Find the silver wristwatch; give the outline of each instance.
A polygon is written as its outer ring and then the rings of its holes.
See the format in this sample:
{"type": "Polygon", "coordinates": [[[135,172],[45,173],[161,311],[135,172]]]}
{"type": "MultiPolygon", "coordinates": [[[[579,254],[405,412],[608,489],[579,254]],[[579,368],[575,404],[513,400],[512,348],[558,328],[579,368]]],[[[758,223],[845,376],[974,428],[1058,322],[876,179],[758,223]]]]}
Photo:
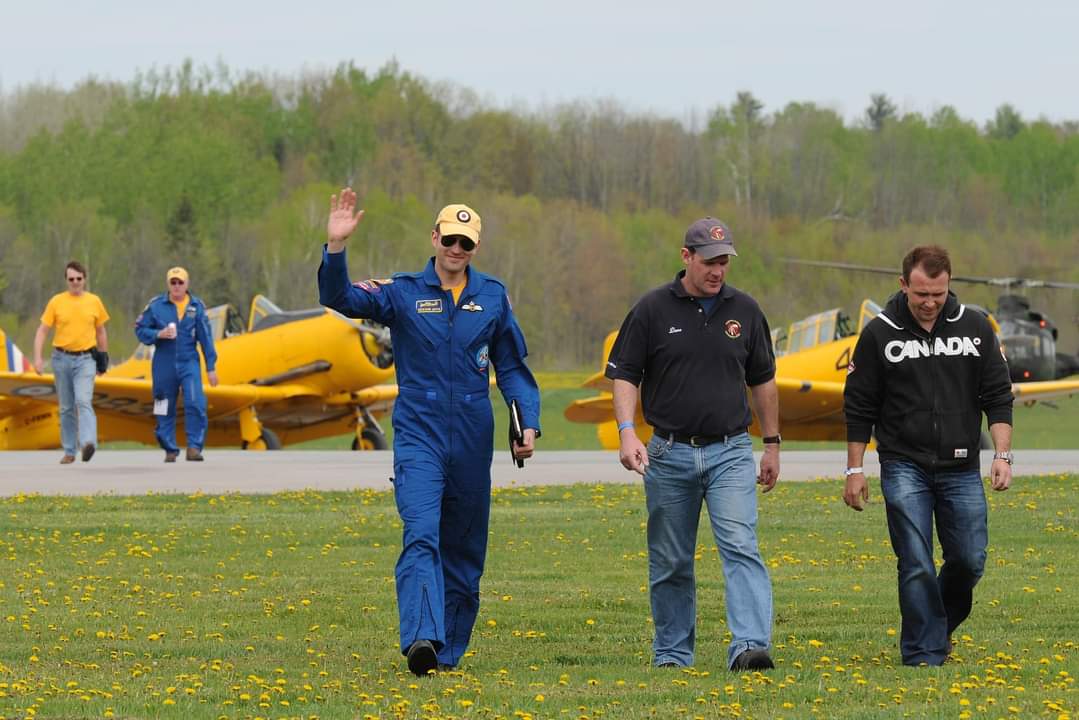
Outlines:
{"type": "Polygon", "coordinates": [[[1010,451],[1006,451],[1004,452],[995,452],[993,457],[994,461],[998,459],[1003,460],[1009,464],[1012,465],[1014,461],[1014,454],[1010,451]]]}

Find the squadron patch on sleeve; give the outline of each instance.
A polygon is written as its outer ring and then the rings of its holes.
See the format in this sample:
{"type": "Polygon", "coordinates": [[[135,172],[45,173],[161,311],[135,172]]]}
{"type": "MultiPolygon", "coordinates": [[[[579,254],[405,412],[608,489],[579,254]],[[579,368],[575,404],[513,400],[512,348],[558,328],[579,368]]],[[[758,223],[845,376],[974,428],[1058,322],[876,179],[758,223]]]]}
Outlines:
{"type": "Polygon", "coordinates": [[[378,294],[381,290],[381,286],[389,285],[393,283],[393,278],[375,279],[373,278],[368,280],[352,282],[353,286],[366,292],[372,294],[378,294]]]}

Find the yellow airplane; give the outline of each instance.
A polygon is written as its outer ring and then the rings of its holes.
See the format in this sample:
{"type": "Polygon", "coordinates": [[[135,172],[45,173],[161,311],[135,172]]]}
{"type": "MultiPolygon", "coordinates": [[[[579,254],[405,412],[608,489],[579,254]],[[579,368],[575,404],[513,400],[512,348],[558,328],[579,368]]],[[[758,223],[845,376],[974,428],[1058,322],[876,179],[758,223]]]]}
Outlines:
{"type": "MultiPolygon", "coordinates": [[[[262,450],[328,436],[354,434],[353,449],[385,449],[388,441],[376,418],[387,413],[397,395],[397,385],[385,384],[394,374],[389,329],[370,322],[350,319],[326,308],[285,312],[260,294],[253,299],[246,328],[239,313],[229,304],[207,310],[214,333],[219,383],[215,388],[203,383],[208,406],[207,445],[262,450]]],[[[57,399],[51,374],[37,375],[17,347],[0,330],[0,449],[47,449],[60,447],[57,399]]],[[[93,402],[98,421],[99,441],[132,440],[155,445],[151,370],[152,346],[141,345],[132,356],[96,379],[93,402]]]]}
{"type": "MultiPolygon", "coordinates": [[[[861,304],[857,326],[852,326],[849,317],[838,308],[815,314],[772,333],[776,356],[776,381],[779,394],[780,427],[784,440],[830,441],[846,441],[846,429],[843,411],[843,393],[848,365],[860,332],[881,310],[880,306],[868,299],[861,304]]],[[[587,378],[582,386],[600,391],[599,395],[574,401],[563,411],[566,419],[575,422],[597,424],[597,434],[602,447],[614,450],[620,446],[613,410],[612,382],[601,371],[587,378]]],[[[1079,377],[1052,381],[1012,383],[1015,398],[1030,405],[1039,400],[1079,393],[1079,377]]],[[[645,442],[651,437],[651,428],[645,424],[638,401],[636,422],[639,437],[645,442]]],[[[605,338],[601,362],[603,368],[617,336],[617,330],[605,338]]],[[[750,433],[760,436],[759,424],[755,416],[750,433]]],[[[999,327],[990,314],[990,320],[999,333],[999,327]]]]}

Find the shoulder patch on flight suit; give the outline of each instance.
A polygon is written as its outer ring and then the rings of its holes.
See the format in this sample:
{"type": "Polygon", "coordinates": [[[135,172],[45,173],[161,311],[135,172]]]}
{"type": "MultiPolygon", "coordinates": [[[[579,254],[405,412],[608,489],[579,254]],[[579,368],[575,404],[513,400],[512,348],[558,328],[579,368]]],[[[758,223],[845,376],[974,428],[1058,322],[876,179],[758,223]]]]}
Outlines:
{"type": "Polygon", "coordinates": [[[366,292],[374,294],[381,292],[381,286],[391,284],[394,282],[392,278],[376,279],[372,278],[364,281],[357,281],[352,283],[354,287],[364,290],[366,292]]]}
{"type": "Polygon", "coordinates": [[[443,312],[442,298],[433,299],[417,300],[416,303],[416,312],[420,314],[439,313],[443,312]]]}

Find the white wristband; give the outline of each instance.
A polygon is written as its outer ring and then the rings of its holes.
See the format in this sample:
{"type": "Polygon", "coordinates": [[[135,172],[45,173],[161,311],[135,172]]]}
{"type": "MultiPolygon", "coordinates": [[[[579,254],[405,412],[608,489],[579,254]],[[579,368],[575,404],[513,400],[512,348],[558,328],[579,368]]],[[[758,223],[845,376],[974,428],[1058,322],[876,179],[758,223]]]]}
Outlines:
{"type": "Polygon", "coordinates": [[[845,474],[848,477],[855,474],[864,474],[864,467],[853,467],[846,469],[845,474]]]}

